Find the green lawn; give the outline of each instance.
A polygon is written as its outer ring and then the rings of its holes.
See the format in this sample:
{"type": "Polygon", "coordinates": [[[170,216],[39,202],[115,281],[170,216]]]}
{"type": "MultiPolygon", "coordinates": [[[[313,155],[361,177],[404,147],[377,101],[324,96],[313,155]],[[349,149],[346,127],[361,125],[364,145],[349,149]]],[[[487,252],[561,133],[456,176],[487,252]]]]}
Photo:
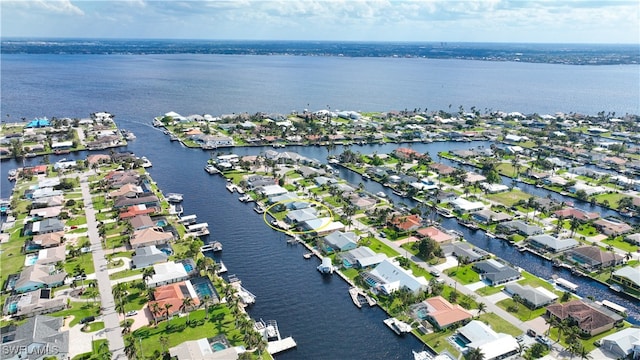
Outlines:
{"type": "Polygon", "coordinates": [[[129,269],[121,271],[120,271],[109,275],[111,280],[115,280],[124,278],[135,275],[142,274],[142,269],[129,269]]]}
{"type": "Polygon", "coordinates": [[[535,276],[535,275],[529,273],[525,271],[521,271],[521,276],[524,278],[520,280],[519,279],[518,283],[524,286],[525,285],[529,285],[535,288],[536,287],[540,287],[540,286],[546,289],[546,290],[553,291],[555,290],[552,284],[535,276]]]}
{"type": "Polygon", "coordinates": [[[515,326],[493,313],[486,313],[481,315],[480,315],[478,319],[490,325],[491,328],[496,332],[501,333],[505,333],[513,336],[517,336],[522,334],[522,330],[521,330],[515,326]]]}
{"type": "Polygon", "coordinates": [[[77,257],[69,258],[66,259],[64,265],[64,270],[69,274],[73,274],[75,268],[78,264],[85,272],[85,274],[90,274],[95,272],[94,267],[92,255],[91,253],[84,253],[77,257]]]}
{"type": "Polygon", "coordinates": [[[602,243],[609,245],[627,252],[631,252],[634,253],[638,251],[639,247],[636,245],[634,245],[623,240],[622,241],[622,237],[617,237],[614,239],[609,239],[602,240],[602,243]]]}
{"type": "Polygon", "coordinates": [[[352,268],[348,269],[345,269],[341,270],[342,273],[350,279],[355,279],[359,273],[356,268],[352,268]]]}
{"type": "Polygon", "coordinates": [[[508,298],[498,302],[497,305],[503,309],[510,312],[512,314],[517,317],[522,321],[527,321],[535,318],[544,314],[546,310],[544,307],[539,309],[533,310],[529,309],[528,307],[523,304],[517,304],[517,311],[516,312],[512,312],[507,309],[512,308],[516,305],[516,302],[512,298],[508,298]]]}
{"type": "Polygon", "coordinates": [[[615,193],[608,193],[597,195],[595,197],[597,202],[601,204],[605,202],[605,199],[608,203],[607,206],[616,209],[618,208],[618,204],[619,200],[629,195],[626,195],[621,193],[617,193],[613,192],[615,193]]]}
{"type": "Polygon", "coordinates": [[[106,327],[105,326],[104,322],[92,322],[92,323],[85,325],[87,326],[82,329],[83,332],[93,332],[104,329],[106,327]]]}
{"type": "Polygon", "coordinates": [[[449,337],[453,335],[456,331],[456,329],[447,329],[449,330],[435,332],[424,335],[422,335],[416,330],[413,331],[414,334],[424,342],[425,342],[433,349],[437,352],[440,353],[446,350],[454,356],[454,358],[458,358],[460,354],[456,347],[451,344],[448,340],[449,337]]]}
{"type": "Polygon", "coordinates": [[[375,238],[367,238],[364,240],[364,244],[369,244],[365,246],[367,246],[377,253],[383,253],[387,255],[389,257],[394,257],[400,255],[399,253],[379,240],[375,238]]]}
{"type": "MultiPolygon", "coordinates": [[[[618,328],[614,327],[614,328],[592,337],[588,339],[584,339],[578,338],[583,347],[589,352],[595,349],[597,347],[593,344],[598,340],[600,340],[605,337],[620,331],[624,328],[632,327],[630,323],[624,322],[623,328],[618,328]]],[[[557,328],[552,328],[550,332],[549,338],[555,342],[558,338],[558,332],[557,328]]],[[[567,347],[565,340],[565,336],[563,335],[559,342],[562,346],[567,347]]]]}
{"type": "Polygon", "coordinates": [[[72,360],[89,360],[100,359],[99,355],[100,355],[99,351],[101,351],[101,347],[103,343],[107,343],[107,339],[102,339],[98,340],[94,340],[92,343],[92,352],[91,352],[80,354],[72,358],[72,360]]]}
{"type": "Polygon", "coordinates": [[[83,225],[87,223],[87,220],[85,216],[77,216],[77,217],[69,219],[66,223],[67,226],[76,226],[83,225]]]}
{"type": "Polygon", "coordinates": [[[503,204],[508,207],[512,206],[516,203],[521,200],[528,200],[532,195],[529,194],[516,189],[506,192],[485,195],[487,199],[502,203],[503,204]]]}
{"type": "Polygon", "coordinates": [[[475,291],[477,293],[482,296],[487,296],[495,294],[500,292],[505,287],[501,286],[497,287],[491,286],[486,286],[484,287],[479,289],[475,291]]]}
{"type": "Polygon", "coordinates": [[[90,316],[98,316],[100,307],[99,303],[94,304],[90,302],[89,303],[83,302],[70,302],[71,307],[70,308],[53,313],[49,314],[52,316],[63,317],[67,317],[72,316],[74,317],[69,324],[70,328],[71,327],[77,324],[84,318],[90,316]]]}
{"type": "Polygon", "coordinates": [[[446,273],[453,278],[464,285],[474,283],[480,281],[480,276],[472,268],[472,264],[469,265],[453,268],[446,270],[446,273]]]}

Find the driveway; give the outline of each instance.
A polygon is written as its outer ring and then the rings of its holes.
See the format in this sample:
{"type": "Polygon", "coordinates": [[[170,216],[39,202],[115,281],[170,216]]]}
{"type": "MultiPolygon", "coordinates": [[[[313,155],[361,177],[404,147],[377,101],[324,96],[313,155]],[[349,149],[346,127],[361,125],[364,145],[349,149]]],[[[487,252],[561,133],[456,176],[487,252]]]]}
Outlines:
{"type": "Polygon", "coordinates": [[[469,289],[473,291],[475,291],[479,289],[487,286],[487,284],[482,281],[480,281],[466,285],[465,286],[469,289]]]}
{"type": "Polygon", "coordinates": [[[444,263],[433,266],[436,269],[441,272],[445,271],[444,270],[452,268],[458,265],[458,263],[457,258],[456,258],[452,256],[447,256],[445,261],[444,263]]]}
{"type": "Polygon", "coordinates": [[[496,303],[505,299],[510,298],[510,296],[505,293],[502,290],[501,292],[487,296],[485,298],[486,300],[495,304],[496,303]]]}
{"type": "MultiPolygon", "coordinates": [[[[72,358],[80,354],[90,352],[92,351],[92,341],[100,339],[106,339],[105,329],[94,332],[81,332],[83,325],[77,324],[71,328],[63,327],[63,329],[68,329],[69,333],[69,357],[72,358]]],[[[69,324],[73,319],[73,318],[72,316],[65,321],[69,324]]],[[[99,317],[95,320],[100,323],[103,319],[99,317]]]]}

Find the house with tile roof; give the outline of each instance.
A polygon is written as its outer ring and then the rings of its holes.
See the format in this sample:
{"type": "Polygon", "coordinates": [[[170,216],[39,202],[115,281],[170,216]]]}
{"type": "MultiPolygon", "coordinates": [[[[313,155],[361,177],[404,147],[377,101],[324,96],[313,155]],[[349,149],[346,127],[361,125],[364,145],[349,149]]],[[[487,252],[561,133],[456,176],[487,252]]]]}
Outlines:
{"type": "Polygon", "coordinates": [[[40,234],[33,236],[32,240],[27,242],[26,246],[26,250],[38,249],[58,246],[62,243],[65,233],[64,231],[53,232],[44,234],[40,234]]]}
{"type": "Polygon", "coordinates": [[[155,223],[148,214],[140,214],[135,216],[128,219],[134,231],[138,230],[142,230],[148,228],[155,227],[155,223]]]}
{"type": "Polygon", "coordinates": [[[59,216],[61,211],[63,208],[63,206],[54,206],[50,207],[33,209],[29,212],[30,216],[41,219],[48,218],[55,218],[59,216]]]}
{"type": "Polygon", "coordinates": [[[592,302],[576,299],[562,304],[558,303],[547,306],[546,317],[554,317],[560,321],[567,319],[572,325],[576,325],[584,336],[593,336],[601,333],[613,328],[617,324],[621,324],[624,318],[592,302]]]}
{"type": "Polygon", "coordinates": [[[135,249],[142,247],[151,245],[155,245],[166,244],[174,239],[172,232],[163,232],[162,229],[155,227],[135,231],[129,241],[132,248],[135,249]]]}
{"type": "Polygon", "coordinates": [[[617,254],[602,250],[597,246],[584,246],[570,250],[567,255],[567,258],[574,262],[579,266],[587,270],[592,271],[598,269],[617,265],[622,263],[624,258],[617,254]]]}
{"type": "Polygon", "coordinates": [[[452,304],[441,296],[436,296],[424,300],[420,305],[424,305],[424,317],[437,329],[445,329],[453,325],[466,322],[474,316],[468,311],[459,305],[457,304],[452,304]]]}
{"type": "Polygon", "coordinates": [[[37,258],[36,264],[46,265],[49,264],[53,264],[65,261],[66,257],[66,250],[65,246],[59,246],[55,247],[52,247],[39,250],[37,258]]]}
{"type": "Polygon", "coordinates": [[[561,217],[565,219],[575,218],[580,221],[585,222],[598,219],[600,216],[600,214],[595,212],[587,212],[583,210],[570,207],[555,211],[554,214],[557,218],[561,217]]]}
{"type": "Polygon", "coordinates": [[[616,236],[630,232],[634,229],[625,222],[613,219],[599,219],[594,221],[593,225],[600,231],[606,235],[612,235],[616,236]]]}
{"type": "Polygon", "coordinates": [[[421,228],[416,231],[417,235],[422,238],[429,238],[440,244],[452,243],[454,237],[448,233],[442,230],[435,226],[429,226],[431,227],[421,228]]]}
{"type": "Polygon", "coordinates": [[[396,216],[392,218],[390,222],[398,231],[405,232],[417,230],[422,225],[422,220],[416,213],[411,215],[401,216],[396,216]]]}
{"type": "Polygon", "coordinates": [[[143,204],[139,204],[141,205],[136,205],[130,206],[125,209],[118,214],[119,220],[124,220],[129,219],[136,216],[145,214],[150,215],[155,213],[160,209],[157,207],[148,207],[143,204]]]}
{"type": "Polygon", "coordinates": [[[179,282],[161,286],[154,289],[153,296],[154,300],[149,302],[149,309],[152,309],[154,303],[159,305],[160,313],[155,313],[151,312],[154,317],[158,320],[164,319],[182,311],[183,300],[190,297],[193,301],[193,307],[185,311],[190,311],[198,307],[200,303],[200,300],[190,280],[179,282]],[[168,315],[166,312],[165,304],[171,304],[168,315]]]}

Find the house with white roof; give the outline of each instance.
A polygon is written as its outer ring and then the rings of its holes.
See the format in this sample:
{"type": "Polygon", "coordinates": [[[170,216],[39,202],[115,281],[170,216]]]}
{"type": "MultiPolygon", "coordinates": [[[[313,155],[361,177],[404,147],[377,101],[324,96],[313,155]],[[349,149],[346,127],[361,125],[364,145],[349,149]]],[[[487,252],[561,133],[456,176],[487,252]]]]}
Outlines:
{"type": "Polygon", "coordinates": [[[186,269],[184,264],[171,261],[171,262],[162,263],[156,264],[153,266],[155,274],[147,279],[147,286],[153,288],[159,286],[177,282],[186,280],[189,278],[189,274],[186,269]]]}
{"type": "Polygon", "coordinates": [[[301,209],[288,211],[285,217],[285,221],[290,224],[294,224],[303,222],[317,218],[317,211],[315,207],[310,207],[301,209]]]}
{"type": "Polygon", "coordinates": [[[622,285],[627,288],[633,289],[640,292],[640,267],[625,266],[613,272],[611,276],[611,280],[616,282],[622,285]]]}
{"type": "Polygon", "coordinates": [[[454,210],[462,213],[466,213],[478,211],[483,209],[486,207],[484,203],[480,202],[472,202],[460,197],[459,197],[454,200],[450,202],[454,210]]]}
{"type": "Polygon", "coordinates": [[[502,359],[517,354],[519,350],[519,345],[516,339],[510,335],[502,333],[497,333],[484,323],[477,320],[472,320],[466,325],[460,328],[456,336],[464,344],[466,350],[473,349],[479,349],[483,355],[483,359],[487,360],[502,359]]]}
{"type": "Polygon", "coordinates": [[[517,283],[511,283],[506,285],[505,286],[505,292],[512,295],[518,295],[523,302],[530,308],[535,309],[548,305],[556,301],[558,297],[555,293],[549,291],[542,287],[538,287],[534,288],[529,285],[523,286],[517,283]]]}
{"type": "Polygon", "coordinates": [[[403,268],[398,264],[387,258],[377,265],[374,269],[367,273],[363,274],[366,283],[370,285],[374,292],[381,292],[388,295],[402,288],[406,288],[415,294],[428,289],[428,281],[423,277],[415,277],[412,272],[403,268]]]}
{"type": "Polygon", "coordinates": [[[527,240],[532,246],[546,250],[556,253],[568,250],[576,247],[581,244],[574,239],[568,238],[560,239],[550,235],[546,234],[539,234],[541,235],[530,236],[527,240]]]}
{"type": "Polygon", "coordinates": [[[348,251],[342,255],[343,261],[343,265],[347,268],[355,267],[358,268],[367,268],[378,264],[387,258],[385,254],[377,253],[365,246],[362,246],[348,251]]]}
{"type": "Polygon", "coordinates": [[[493,184],[484,182],[480,184],[480,187],[484,189],[487,193],[495,193],[504,192],[509,190],[509,187],[503,184],[493,184]]]}
{"type": "Polygon", "coordinates": [[[258,191],[262,193],[264,196],[268,197],[272,197],[285,194],[289,191],[278,185],[267,185],[262,187],[258,190],[258,191]]]}
{"type": "Polygon", "coordinates": [[[636,359],[640,358],[640,328],[627,328],[604,337],[601,341],[601,348],[612,353],[617,357],[621,359],[626,358],[636,359]]]}
{"type": "Polygon", "coordinates": [[[345,225],[340,222],[333,221],[333,219],[329,217],[325,217],[321,218],[318,218],[305,221],[300,226],[302,230],[320,236],[324,236],[329,234],[335,231],[342,231],[345,229],[345,225]]]}
{"type": "Polygon", "coordinates": [[[135,255],[132,256],[131,262],[132,268],[137,269],[143,268],[157,263],[166,262],[169,256],[164,252],[160,250],[154,245],[137,248],[135,251],[135,255]]]}

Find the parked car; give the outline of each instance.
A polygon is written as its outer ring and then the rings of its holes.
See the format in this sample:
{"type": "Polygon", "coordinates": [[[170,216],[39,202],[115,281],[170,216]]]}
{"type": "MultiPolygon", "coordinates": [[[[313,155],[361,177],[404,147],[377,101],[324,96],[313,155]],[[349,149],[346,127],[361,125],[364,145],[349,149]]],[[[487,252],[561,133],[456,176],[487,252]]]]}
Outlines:
{"type": "Polygon", "coordinates": [[[126,314],[126,316],[133,316],[137,314],[138,312],[134,310],[130,311],[129,310],[126,314]]]}
{"type": "Polygon", "coordinates": [[[432,275],[435,277],[438,277],[442,274],[439,271],[434,269],[435,270],[431,270],[430,273],[432,275]]]}
{"type": "Polygon", "coordinates": [[[528,329],[527,331],[527,335],[531,337],[536,337],[537,333],[532,329],[528,329]]]}
{"type": "Polygon", "coordinates": [[[80,324],[86,324],[94,321],[95,320],[95,316],[89,316],[80,320],[80,324]]]}

